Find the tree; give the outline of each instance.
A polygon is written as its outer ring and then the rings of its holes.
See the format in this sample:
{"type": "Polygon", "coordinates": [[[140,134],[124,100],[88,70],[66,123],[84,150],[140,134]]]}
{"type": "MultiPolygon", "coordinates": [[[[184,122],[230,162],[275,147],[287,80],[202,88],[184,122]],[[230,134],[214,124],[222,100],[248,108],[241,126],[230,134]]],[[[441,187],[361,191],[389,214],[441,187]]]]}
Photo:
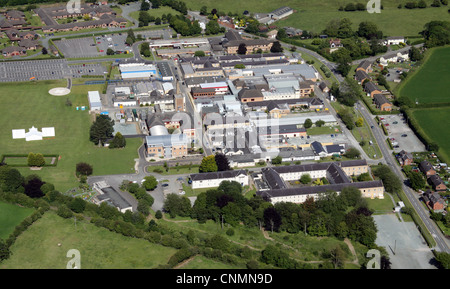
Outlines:
{"type": "Polygon", "coordinates": [[[368,21],[364,21],[359,24],[359,27],[357,33],[360,37],[364,37],[368,40],[375,39],[382,39],[383,37],[382,31],[380,31],[375,23],[368,21]]]}
{"type": "Polygon", "coordinates": [[[390,193],[398,192],[401,188],[402,184],[400,180],[392,171],[387,165],[382,165],[373,171],[374,175],[380,178],[382,181],[386,191],[390,193]]]}
{"type": "Polygon", "coordinates": [[[124,148],[126,145],[126,140],[120,132],[117,132],[112,141],[110,144],[109,148],[113,149],[114,148],[124,148]]]}
{"type": "Polygon", "coordinates": [[[247,52],[247,48],[245,43],[240,43],[242,44],[239,44],[238,48],[237,53],[241,55],[245,55],[247,52]]]}
{"type": "Polygon", "coordinates": [[[73,198],[71,202],[70,202],[68,206],[72,211],[76,213],[80,213],[84,212],[84,211],[86,207],[86,203],[83,199],[76,197],[77,198],[73,198]]]}
{"type": "Polygon", "coordinates": [[[312,180],[311,176],[309,175],[311,174],[303,174],[300,179],[300,182],[303,184],[307,184],[311,182],[312,180]]]}
{"type": "Polygon", "coordinates": [[[276,156],[278,157],[273,158],[271,161],[272,164],[277,165],[282,163],[282,157],[280,156],[276,156]]]}
{"type": "Polygon", "coordinates": [[[420,50],[420,49],[417,48],[413,46],[412,45],[409,51],[409,56],[411,61],[419,61],[423,59],[423,56],[420,50]]]}
{"type": "Polygon", "coordinates": [[[76,175],[78,176],[83,175],[88,176],[92,174],[93,172],[93,167],[89,164],[82,162],[76,164],[76,175]]]}
{"type": "Polygon", "coordinates": [[[202,6],[200,10],[200,15],[206,15],[207,13],[207,6],[202,6]]]}
{"type": "Polygon", "coordinates": [[[427,5],[425,1],[424,0],[420,0],[417,5],[417,7],[422,9],[427,7],[427,5]]]}
{"type": "Polygon", "coordinates": [[[205,52],[200,50],[196,51],[195,50],[194,56],[197,57],[204,57],[205,56],[205,52]]]}
{"type": "Polygon", "coordinates": [[[218,171],[226,171],[231,170],[231,169],[228,158],[224,154],[220,153],[216,153],[215,157],[215,161],[217,165],[218,171]]]}
{"type": "Polygon", "coordinates": [[[353,147],[350,147],[346,152],[344,155],[349,158],[354,159],[359,158],[361,154],[359,150],[353,147]]]}
{"type": "Polygon", "coordinates": [[[364,124],[364,119],[361,117],[359,117],[356,121],[355,123],[357,127],[362,127],[364,124]]]}
{"type": "Polygon", "coordinates": [[[158,183],[155,177],[153,176],[148,176],[144,177],[143,187],[148,191],[151,191],[155,189],[156,188],[158,183]]]}
{"type": "Polygon", "coordinates": [[[207,156],[203,158],[201,163],[199,167],[199,172],[214,172],[218,171],[218,167],[214,155],[210,155],[212,156],[207,156]]]}
{"type": "Polygon", "coordinates": [[[25,189],[25,194],[31,198],[39,198],[44,196],[44,194],[41,189],[41,188],[44,183],[39,177],[34,177],[29,180],[26,183],[24,187],[25,189]]]}
{"type": "Polygon", "coordinates": [[[45,165],[45,160],[42,154],[39,153],[35,154],[31,152],[28,155],[27,160],[28,166],[35,167],[41,167],[45,165]]]}
{"type": "Polygon", "coordinates": [[[176,194],[168,194],[164,203],[164,208],[170,215],[172,217],[178,216],[185,217],[189,216],[191,211],[191,204],[189,199],[183,196],[180,196],[176,194]]]}
{"type": "Polygon", "coordinates": [[[8,259],[11,253],[9,249],[9,247],[3,239],[0,239],[0,261],[8,259]]]}
{"type": "Polygon", "coordinates": [[[14,193],[19,192],[23,192],[23,186],[25,179],[20,173],[17,169],[6,166],[0,166],[0,190],[4,191],[5,192],[12,192],[14,193]]]}
{"type": "Polygon", "coordinates": [[[315,123],[316,127],[322,127],[325,123],[325,121],[321,120],[317,120],[315,123]]]}
{"type": "Polygon", "coordinates": [[[270,230],[271,232],[278,231],[281,224],[281,217],[274,207],[270,207],[264,210],[264,221],[266,230],[270,230]]]}
{"type": "Polygon", "coordinates": [[[410,184],[412,189],[417,191],[418,190],[423,188],[426,186],[426,182],[421,173],[414,171],[413,172],[412,170],[407,173],[407,176],[409,179],[410,184]]]}
{"type": "Polygon", "coordinates": [[[306,129],[311,128],[313,124],[311,120],[312,119],[307,118],[304,123],[304,128],[306,129]]]}
{"type": "Polygon", "coordinates": [[[47,55],[48,53],[48,52],[47,48],[43,47],[42,49],[42,53],[43,55],[47,55]]]}
{"type": "Polygon", "coordinates": [[[282,47],[280,42],[279,41],[275,41],[275,43],[274,41],[271,47],[270,50],[272,53],[278,53],[283,52],[283,47],[282,47]]]}
{"type": "Polygon", "coordinates": [[[113,120],[107,115],[98,115],[95,120],[91,126],[90,131],[90,141],[99,146],[104,145],[107,139],[113,137],[114,127],[113,129],[114,124],[114,120],[113,120]]]}
{"type": "Polygon", "coordinates": [[[112,48],[108,48],[106,54],[109,55],[114,55],[115,53],[115,52],[112,48]]]}
{"type": "Polygon", "coordinates": [[[284,28],[280,28],[277,33],[276,38],[276,39],[281,40],[282,40],[288,37],[286,33],[286,30],[284,28]]]}

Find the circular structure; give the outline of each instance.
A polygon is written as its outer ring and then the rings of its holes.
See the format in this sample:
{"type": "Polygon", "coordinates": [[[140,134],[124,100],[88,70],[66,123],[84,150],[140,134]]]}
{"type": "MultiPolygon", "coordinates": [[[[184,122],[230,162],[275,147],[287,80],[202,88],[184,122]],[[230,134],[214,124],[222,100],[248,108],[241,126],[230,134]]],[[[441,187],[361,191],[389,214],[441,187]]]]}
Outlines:
{"type": "Polygon", "coordinates": [[[57,96],[66,95],[70,93],[70,89],[63,87],[57,87],[59,88],[54,88],[49,90],[49,94],[57,96]]]}

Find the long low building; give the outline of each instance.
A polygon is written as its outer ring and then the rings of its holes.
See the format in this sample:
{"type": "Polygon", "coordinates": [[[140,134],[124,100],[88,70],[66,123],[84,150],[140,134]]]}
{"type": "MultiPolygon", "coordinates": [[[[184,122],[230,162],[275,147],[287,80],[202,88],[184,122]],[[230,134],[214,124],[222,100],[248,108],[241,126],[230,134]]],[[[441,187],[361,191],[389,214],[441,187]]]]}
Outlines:
{"type": "Polygon", "coordinates": [[[321,193],[332,191],[339,193],[346,187],[355,187],[359,189],[363,197],[384,199],[384,187],[382,181],[378,180],[374,181],[358,182],[352,182],[351,176],[369,172],[369,167],[364,159],[360,160],[338,162],[318,163],[299,165],[264,168],[260,174],[256,174],[255,181],[258,185],[257,195],[270,199],[271,203],[284,202],[302,203],[309,197],[317,199],[321,193]],[[324,178],[328,180],[329,185],[313,186],[290,187],[286,182],[299,180],[304,174],[308,174],[313,179],[320,179],[324,178]]]}
{"type": "Polygon", "coordinates": [[[383,183],[380,179],[375,181],[371,181],[350,183],[333,184],[320,186],[314,186],[290,188],[286,188],[262,191],[258,191],[256,194],[264,198],[269,198],[273,204],[281,202],[303,203],[309,198],[317,199],[321,193],[325,193],[331,191],[337,192],[338,194],[346,187],[357,187],[361,192],[363,197],[383,199],[384,189],[383,183]]]}
{"type": "Polygon", "coordinates": [[[239,183],[243,186],[247,186],[249,183],[249,177],[245,170],[229,170],[231,171],[226,171],[203,173],[193,174],[189,175],[192,182],[192,188],[194,189],[207,188],[211,188],[218,187],[222,181],[234,181],[239,183]]]}

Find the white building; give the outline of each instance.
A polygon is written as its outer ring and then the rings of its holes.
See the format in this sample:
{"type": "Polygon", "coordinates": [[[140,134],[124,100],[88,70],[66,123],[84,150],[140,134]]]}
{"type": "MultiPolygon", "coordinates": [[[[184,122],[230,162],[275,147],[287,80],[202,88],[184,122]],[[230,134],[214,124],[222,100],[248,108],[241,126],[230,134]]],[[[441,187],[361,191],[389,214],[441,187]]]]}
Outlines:
{"type": "Polygon", "coordinates": [[[100,95],[98,91],[88,91],[88,96],[90,108],[90,111],[99,111],[102,109],[102,105],[100,95]]]}
{"type": "Polygon", "coordinates": [[[153,76],[157,75],[157,71],[156,66],[152,64],[138,63],[127,63],[125,64],[120,64],[119,67],[119,71],[120,69],[122,79],[126,80],[131,79],[148,79],[153,76]]]}
{"type": "Polygon", "coordinates": [[[233,170],[229,171],[225,171],[205,173],[193,174],[189,176],[192,181],[192,189],[207,188],[214,188],[219,186],[222,181],[235,181],[243,186],[247,186],[249,183],[249,177],[245,170],[233,170]]]}
{"type": "Polygon", "coordinates": [[[399,37],[387,37],[385,41],[382,43],[385,45],[398,45],[402,43],[405,43],[405,38],[403,37],[397,36],[399,37]]]}

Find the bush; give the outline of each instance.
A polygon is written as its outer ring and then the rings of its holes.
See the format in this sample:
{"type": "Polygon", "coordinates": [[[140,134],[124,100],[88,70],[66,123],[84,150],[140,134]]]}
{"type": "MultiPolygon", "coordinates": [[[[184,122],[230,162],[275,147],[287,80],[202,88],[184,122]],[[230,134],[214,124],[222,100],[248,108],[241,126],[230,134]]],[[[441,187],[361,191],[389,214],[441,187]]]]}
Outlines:
{"type": "Polygon", "coordinates": [[[227,235],[231,237],[232,236],[235,234],[234,230],[231,228],[227,230],[226,233],[227,235]]]}
{"type": "Polygon", "coordinates": [[[63,218],[71,218],[73,215],[72,211],[66,206],[64,205],[60,205],[57,211],[57,215],[63,218]]]}
{"type": "Polygon", "coordinates": [[[76,164],[76,172],[77,176],[83,175],[88,176],[92,174],[93,173],[93,169],[91,165],[90,165],[86,163],[82,162],[76,164]]]}

